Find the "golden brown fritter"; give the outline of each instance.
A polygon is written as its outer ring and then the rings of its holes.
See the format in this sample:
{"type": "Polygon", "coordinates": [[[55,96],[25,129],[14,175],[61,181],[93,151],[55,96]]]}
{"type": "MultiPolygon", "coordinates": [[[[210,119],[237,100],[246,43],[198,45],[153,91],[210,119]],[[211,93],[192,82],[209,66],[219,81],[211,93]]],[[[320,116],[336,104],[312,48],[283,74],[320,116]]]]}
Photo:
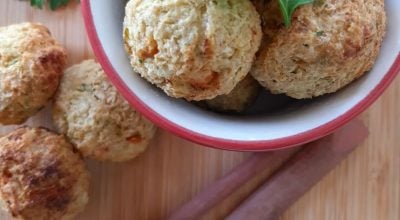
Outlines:
{"type": "Polygon", "coordinates": [[[0,197],[1,205],[16,219],[42,220],[44,219],[49,220],[70,219],[83,210],[88,201],[88,197],[89,177],[83,161],[80,155],[74,151],[73,146],[62,136],[53,133],[41,128],[33,128],[23,127],[1,138],[0,139],[0,197]]]}
{"type": "Polygon", "coordinates": [[[177,98],[184,98],[190,101],[196,101],[214,98],[219,95],[227,94],[248,74],[261,41],[261,28],[259,16],[254,7],[249,0],[228,0],[224,1],[202,0],[132,0],[127,3],[124,25],[124,37],[126,49],[130,56],[133,69],[150,82],[161,88],[170,96],[177,98]]]}
{"type": "Polygon", "coordinates": [[[117,91],[113,85],[109,82],[101,66],[93,60],[87,60],[66,70],[62,79],[59,90],[56,95],[53,110],[53,121],[60,132],[65,134],[71,142],[75,144],[78,149],[84,156],[101,161],[105,160],[110,161],[125,161],[134,158],[146,150],[149,143],[156,131],[156,127],[137,112],[128,103],[117,91]]]}
{"type": "MultiPolygon", "coordinates": [[[[294,14],[292,24],[289,28],[281,27],[269,44],[262,49],[251,72],[256,79],[273,93],[283,93],[296,99],[310,98],[337,91],[362,75],[367,71],[371,69],[379,52],[380,46],[385,33],[386,19],[383,0],[355,0],[351,1],[343,0],[318,0],[312,5],[301,6],[294,14]]],[[[268,20],[268,13],[264,13],[264,20],[268,20]]],[[[270,4],[277,4],[273,0],[270,4]]],[[[271,28],[271,24],[266,26],[271,28]]]]}
{"type": "Polygon", "coordinates": [[[261,52],[263,49],[261,48],[264,48],[270,44],[273,39],[278,33],[280,29],[284,27],[284,24],[282,15],[280,10],[278,1],[276,0],[252,0],[252,1],[260,15],[262,27],[263,36],[262,38],[262,42],[260,48],[261,52]]]}
{"type": "Polygon", "coordinates": [[[202,101],[205,106],[210,109],[217,112],[228,112],[240,113],[245,111],[247,107],[248,107],[254,102],[258,95],[260,91],[261,87],[255,79],[251,75],[247,75],[242,81],[237,84],[237,85],[229,94],[225,95],[218,96],[214,99],[202,101]]]}
{"type": "Polygon", "coordinates": [[[66,51],[52,38],[48,29],[41,24],[29,23],[24,23],[0,27],[0,124],[21,124],[43,107],[53,95],[57,89],[62,72],[66,62],[66,51]]]}

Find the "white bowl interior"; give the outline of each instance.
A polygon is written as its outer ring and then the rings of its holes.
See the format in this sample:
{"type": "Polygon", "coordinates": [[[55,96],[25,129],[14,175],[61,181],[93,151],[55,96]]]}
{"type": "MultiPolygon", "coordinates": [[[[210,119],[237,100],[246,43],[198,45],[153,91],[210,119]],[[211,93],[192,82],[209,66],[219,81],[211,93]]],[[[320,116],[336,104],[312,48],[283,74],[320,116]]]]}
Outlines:
{"type": "Polygon", "coordinates": [[[128,58],[123,48],[122,33],[122,25],[126,0],[113,1],[105,0],[95,0],[91,5],[92,15],[99,39],[108,58],[113,67],[118,73],[120,77],[139,99],[160,115],[174,123],[182,127],[208,136],[233,140],[250,141],[261,141],[287,137],[311,130],[333,120],[346,112],[366,97],[378,84],[383,78],[395,60],[400,50],[400,13],[400,0],[386,0],[386,7],[388,18],[388,27],[387,34],[382,46],[381,53],[373,69],[359,80],[337,93],[317,99],[304,105],[300,103],[278,112],[243,116],[231,116],[218,114],[203,110],[185,101],[168,97],[160,90],[146,82],[137,74],[132,71],[128,58]]]}

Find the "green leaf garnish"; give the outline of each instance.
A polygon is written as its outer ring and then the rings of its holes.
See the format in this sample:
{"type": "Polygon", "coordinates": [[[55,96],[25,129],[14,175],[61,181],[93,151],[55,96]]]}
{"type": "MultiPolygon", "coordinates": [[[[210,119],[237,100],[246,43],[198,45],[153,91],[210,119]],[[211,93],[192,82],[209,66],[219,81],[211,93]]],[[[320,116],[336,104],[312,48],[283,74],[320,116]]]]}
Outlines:
{"type": "Polygon", "coordinates": [[[294,12],[298,7],[306,4],[310,4],[314,2],[314,0],[279,0],[279,3],[282,14],[284,19],[284,23],[286,27],[288,27],[292,24],[291,23],[292,16],[294,12]]]}
{"type": "Polygon", "coordinates": [[[69,2],[69,0],[50,0],[49,5],[50,5],[50,9],[53,10],[55,10],[60,7],[67,5],[69,2]]]}
{"type": "Polygon", "coordinates": [[[30,0],[31,6],[35,6],[39,8],[43,8],[44,0],[30,0]]]}
{"type": "Polygon", "coordinates": [[[51,10],[55,10],[59,8],[67,5],[71,0],[30,0],[31,6],[37,7],[41,9],[42,9],[44,5],[46,5],[47,2],[51,10]]]}

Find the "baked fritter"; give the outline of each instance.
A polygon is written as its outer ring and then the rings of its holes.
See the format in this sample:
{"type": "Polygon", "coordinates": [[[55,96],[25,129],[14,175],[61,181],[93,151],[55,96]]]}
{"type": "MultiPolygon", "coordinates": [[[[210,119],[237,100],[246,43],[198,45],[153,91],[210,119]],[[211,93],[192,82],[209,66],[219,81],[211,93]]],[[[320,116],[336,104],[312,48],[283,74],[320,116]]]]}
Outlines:
{"type": "Polygon", "coordinates": [[[264,48],[268,46],[275,37],[284,26],[283,17],[280,10],[279,1],[275,0],[252,0],[253,5],[254,4],[257,11],[260,14],[262,30],[263,34],[262,41],[260,48],[260,52],[264,48]]]}
{"type": "Polygon", "coordinates": [[[217,112],[237,113],[241,113],[245,111],[247,107],[248,107],[254,102],[258,95],[261,89],[261,87],[255,79],[251,75],[247,75],[242,81],[237,84],[237,85],[229,94],[225,95],[218,96],[214,99],[202,101],[205,106],[210,109],[217,112]]]}
{"type": "Polygon", "coordinates": [[[259,15],[249,0],[227,0],[223,1],[203,0],[130,0],[127,4],[124,25],[124,37],[126,50],[130,56],[133,69],[150,82],[161,88],[168,95],[177,98],[184,98],[189,101],[196,101],[214,98],[219,95],[227,94],[248,74],[261,41],[261,28],[259,15]]]}
{"type": "Polygon", "coordinates": [[[89,174],[80,155],[74,150],[72,145],[62,136],[53,133],[41,128],[32,128],[24,127],[16,130],[5,136],[0,139],[0,196],[1,206],[10,213],[12,217],[16,219],[39,220],[50,220],[71,219],[78,213],[82,211],[88,202],[89,174]]]}
{"type": "Polygon", "coordinates": [[[56,95],[53,110],[53,121],[60,132],[65,134],[68,138],[84,156],[101,161],[125,161],[131,159],[144,152],[155,133],[156,127],[133,109],[108,80],[103,70],[99,64],[93,60],[87,60],[66,70],[62,79],[59,90],[56,95]]]}
{"type": "MultiPolygon", "coordinates": [[[[256,79],[273,93],[283,93],[294,98],[301,99],[314,97],[335,92],[361,76],[367,71],[371,69],[379,52],[381,43],[385,33],[386,25],[386,19],[383,0],[318,0],[312,5],[306,5],[298,8],[294,14],[292,24],[289,28],[281,26],[276,34],[271,34],[272,38],[262,49],[251,72],[256,79]]],[[[267,7],[278,9],[276,1],[271,1],[267,7]]],[[[273,30],[274,26],[264,24],[264,32],[269,33],[268,28],[273,30]]],[[[275,23],[277,13],[269,13],[273,16],[270,20],[275,23]]],[[[264,19],[268,21],[268,13],[263,13],[264,19]]]]}
{"type": "Polygon", "coordinates": [[[14,124],[21,124],[43,107],[54,94],[58,86],[61,75],[66,62],[66,51],[52,37],[48,29],[44,26],[40,24],[30,23],[22,23],[3,27],[0,27],[0,123],[5,125],[14,124]]]}

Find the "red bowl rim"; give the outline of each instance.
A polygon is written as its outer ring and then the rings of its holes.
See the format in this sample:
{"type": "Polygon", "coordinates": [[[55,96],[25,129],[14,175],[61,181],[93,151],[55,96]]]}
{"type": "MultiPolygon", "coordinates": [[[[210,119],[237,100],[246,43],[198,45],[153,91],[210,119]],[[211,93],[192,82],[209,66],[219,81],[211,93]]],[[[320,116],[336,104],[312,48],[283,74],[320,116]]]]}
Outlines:
{"type": "Polygon", "coordinates": [[[357,116],[369,107],[384,91],[394,79],[400,70],[400,53],[396,58],[391,67],[379,84],[362,100],[348,111],[334,119],[316,128],[294,135],[278,139],[257,141],[240,141],[213,137],[198,133],[178,125],[159,114],[153,110],[139,99],[126,85],[119,76],[111,64],[105,53],[102,45],[99,39],[94,23],[90,4],[90,0],[82,0],[81,7],[85,25],[88,37],[98,61],[102,66],[111,81],[132,106],[150,120],[162,128],[167,130],[181,137],[196,143],[207,146],[220,149],[238,151],[261,151],[276,150],[301,145],[313,141],[330,134],[357,116]]]}

